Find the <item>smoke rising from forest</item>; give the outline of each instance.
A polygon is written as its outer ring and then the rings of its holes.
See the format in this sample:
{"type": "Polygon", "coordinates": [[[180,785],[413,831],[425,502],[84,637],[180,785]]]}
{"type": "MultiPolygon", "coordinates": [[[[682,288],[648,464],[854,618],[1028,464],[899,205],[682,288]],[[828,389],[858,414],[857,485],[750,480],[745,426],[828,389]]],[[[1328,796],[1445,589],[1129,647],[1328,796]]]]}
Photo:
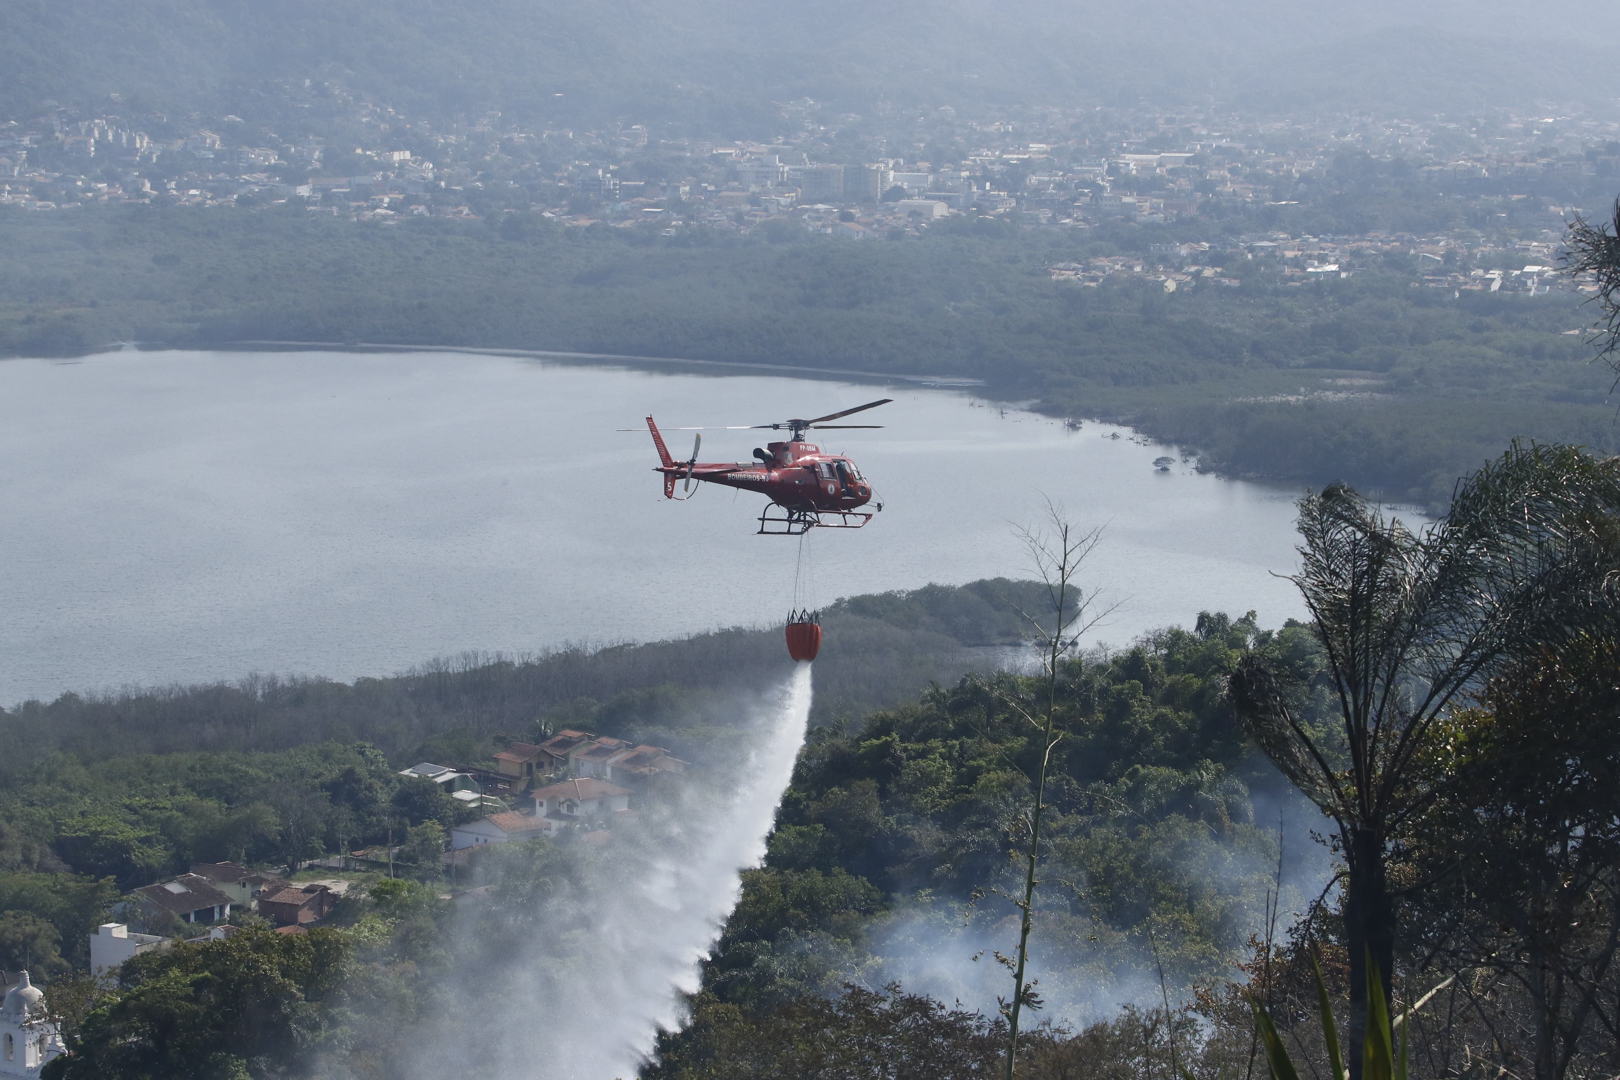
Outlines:
{"type": "MultiPolygon", "coordinates": [[[[1116,1017],[1126,1005],[1149,1011],[1162,1007],[1157,956],[1145,934],[1122,932],[1096,917],[1084,877],[1050,861],[1044,865],[1030,948],[1030,974],[1046,1002],[1037,1019],[1074,1030],[1116,1017]]],[[[1226,906],[1231,940],[1272,938],[1283,943],[1334,874],[1330,852],[1311,835],[1322,818],[1315,808],[1293,793],[1252,792],[1257,844],[1223,846],[1192,836],[1163,854],[1180,860],[1176,870],[1183,879],[1198,882],[1226,906]],[[1267,930],[1267,894],[1278,897],[1274,924],[1267,930]]],[[[908,991],[992,1015],[1011,991],[1011,975],[993,956],[997,950],[1008,954],[1018,935],[1017,915],[1008,903],[991,894],[970,909],[948,904],[910,903],[871,927],[870,958],[859,980],[872,990],[897,981],[908,991]]],[[[1190,999],[1194,983],[1233,973],[1196,970],[1185,965],[1191,949],[1177,948],[1180,928],[1167,924],[1156,927],[1164,946],[1167,992],[1173,1007],[1190,999]]]]}

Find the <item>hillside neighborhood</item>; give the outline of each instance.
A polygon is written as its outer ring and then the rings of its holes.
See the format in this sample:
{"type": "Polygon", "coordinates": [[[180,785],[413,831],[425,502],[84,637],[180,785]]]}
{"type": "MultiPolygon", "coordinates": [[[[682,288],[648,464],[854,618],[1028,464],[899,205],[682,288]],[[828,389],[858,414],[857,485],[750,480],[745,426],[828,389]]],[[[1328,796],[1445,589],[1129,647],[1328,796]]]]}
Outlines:
{"type": "Polygon", "coordinates": [[[998,120],[960,118],[950,106],[908,117],[837,114],[809,99],[781,104],[778,135],[764,140],[711,141],[629,120],[601,130],[529,129],[494,114],[445,125],[354,98],[336,85],[308,90],[327,115],[309,127],[360,133],[347,142],[307,132],[259,127],[233,115],[180,117],[54,107],[38,115],[0,119],[0,208],[53,212],[108,203],[291,209],[387,224],[424,216],[489,221],[527,213],[567,227],[633,229],[670,240],[694,230],[782,239],[793,230],[853,240],[891,240],[914,236],[951,219],[992,218],[1031,228],[1103,233],[1120,224],[1209,223],[1198,254],[1162,248],[1116,265],[1055,266],[1053,275],[1095,284],[1112,274],[1152,273],[1180,288],[1238,284],[1229,256],[1261,260],[1290,284],[1342,278],[1396,258],[1435,287],[1535,293],[1569,286],[1547,271],[1570,213],[1595,211],[1588,196],[1620,173],[1620,123],[1577,115],[1491,114],[1465,121],[1357,116],[1258,121],[1212,110],[1048,109],[998,120]],[[1442,202],[1404,227],[1302,228],[1311,207],[1371,180],[1442,202]]]}
{"type": "Polygon", "coordinates": [[[445,824],[446,844],[435,867],[403,862],[401,844],[313,860],[297,867],[253,868],[230,862],[194,864],[186,874],[133,889],[113,910],[121,921],[102,924],[89,939],[90,970],[106,978],[134,956],[171,946],[176,940],[214,941],[257,919],[284,934],[302,933],[328,916],[355,883],[345,872],[395,875],[406,871],[431,882],[445,880],[486,846],[542,838],[557,840],[576,833],[581,842],[597,845],[611,842],[613,831],[630,826],[639,814],[633,803],[668,777],[684,773],[690,766],[662,748],[565,728],[537,744],[514,743],[494,755],[493,770],[422,762],[398,772],[436,784],[463,808],[468,820],[445,824]]]}

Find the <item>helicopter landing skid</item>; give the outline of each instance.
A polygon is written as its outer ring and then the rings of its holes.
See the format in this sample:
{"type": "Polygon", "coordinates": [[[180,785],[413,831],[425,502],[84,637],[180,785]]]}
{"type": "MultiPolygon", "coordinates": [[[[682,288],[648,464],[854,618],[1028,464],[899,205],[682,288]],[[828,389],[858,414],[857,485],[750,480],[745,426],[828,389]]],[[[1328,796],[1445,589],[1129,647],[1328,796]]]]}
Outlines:
{"type": "Polygon", "coordinates": [[[874,515],[868,512],[844,511],[789,510],[772,503],[760,516],[758,535],[781,535],[794,536],[801,535],[816,527],[829,528],[856,529],[863,527],[874,515]],[[774,518],[770,513],[770,509],[784,509],[784,516],[774,518]]]}

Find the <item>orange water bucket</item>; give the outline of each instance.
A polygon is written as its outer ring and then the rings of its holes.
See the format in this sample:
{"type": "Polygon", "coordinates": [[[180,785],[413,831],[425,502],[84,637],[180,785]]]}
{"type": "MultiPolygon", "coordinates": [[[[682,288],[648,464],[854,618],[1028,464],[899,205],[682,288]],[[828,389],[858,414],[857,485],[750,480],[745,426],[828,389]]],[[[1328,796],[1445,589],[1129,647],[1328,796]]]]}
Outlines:
{"type": "Polygon", "coordinates": [[[821,643],[822,631],[816,616],[809,613],[796,613],[786,625],[786,640],[789,653],[793,660],[800,662],[810,662],[816,658],[821,643]]]}

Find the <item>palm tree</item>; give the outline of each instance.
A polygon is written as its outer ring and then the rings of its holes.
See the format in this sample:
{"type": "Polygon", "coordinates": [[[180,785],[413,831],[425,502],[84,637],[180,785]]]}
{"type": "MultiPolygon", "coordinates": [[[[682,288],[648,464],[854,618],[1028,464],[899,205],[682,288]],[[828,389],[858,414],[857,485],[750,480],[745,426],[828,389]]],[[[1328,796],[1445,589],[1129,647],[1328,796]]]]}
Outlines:
{"type": "Polygon", "coordinates": [[[1566,271],[1576,276],[1588,276],[1598,290],[1594,297],[1603,319],[1598,340],[1600,355],[1606,357],[1620,376],[1620,200],[1616,200],[1612,222],[1600,222],[1594,225],[1578,215],[1569,225],[1566,249],[1562,260],[1566,271]]]}
{"type": "MultiPolygon", "coordinates": [[[[1300,502],[1303,567],[1295,579],[1314,621],[1313,630],[1324,652],[1325,679],[1339,715],[1334,723],[1314,724],[1303,712],[1304,688],[1292,673],[1263,651],[1245,656],[1229,679],[1229,697],[1246,728],[1278,768],[1334,821],[1347,875],[1342,913],[1350,964],[1350,1045],[1360,1045],[1366,1034],[1369,960],[1390,997],[1397,924],[1387,873],[1391,845],[1446,781],[1431,742],[1441,721],[1507,663],[1534,648],[1561,640],[1612,602],[1604,590],[1607,575],[1619,566],[1616,511],[1620,508],[1620,467],[1566,446],[1516,446],[1501,458],[1459,484],[1449,515],[1425,534],[1415,534],[1344,486],[1333,486],[1300,502]]],[[[1358,1080],[1361,1062],[1352,1054],[1349,1065],[1358,1080]]]]}

